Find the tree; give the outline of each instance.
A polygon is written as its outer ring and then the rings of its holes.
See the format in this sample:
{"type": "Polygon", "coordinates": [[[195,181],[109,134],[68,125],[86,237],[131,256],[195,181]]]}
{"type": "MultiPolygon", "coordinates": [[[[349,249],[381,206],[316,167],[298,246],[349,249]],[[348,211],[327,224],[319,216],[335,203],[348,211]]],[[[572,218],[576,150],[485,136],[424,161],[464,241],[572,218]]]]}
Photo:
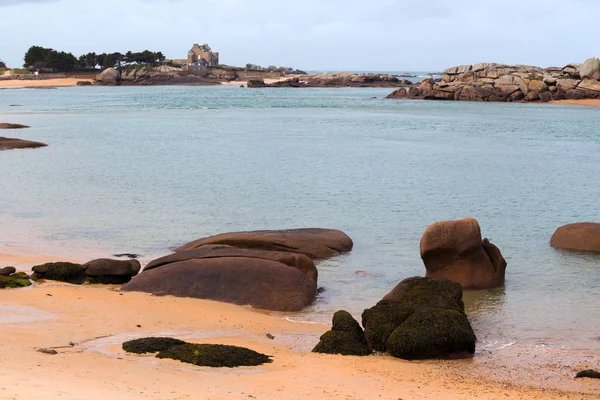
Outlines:
{"type": "Polygon", "coordinates": [[[101,67],[99,68],[104,68],[106,61],[107,54],[105,53],[103,53],[96,56],[96,63],[101,67]]]}
{"type": "Polygon", "coordinates": [[[77,62],[77,67],[84,70],[95,69],[97,64],[98,64],[98,57],[95,52],[91,52],[80,56],[77,62]]]}
{"type": "Polygon", "coordinates": [[[51,68],[57,71],[64,72],[68,72],[73,70],[77,62],[77,60],[73,54],[64,52],[65,51],[58,52],[52,49],[46,56],[44,60],[47,68],[51,68]]]}
{"type": "Polygon", "coordinates": [[[40,62],[45,62],[46,58],[50,52],[54,51],[50,48],[46,48],[39,46],[31,46],[24,56],[24,67],[28,67],[40,62]]]}
{"type": "Polygon", "coordinates": [[[0,58],[0,68],[5,69],[7,69],[5,62],[3,62],[0,58]]]}

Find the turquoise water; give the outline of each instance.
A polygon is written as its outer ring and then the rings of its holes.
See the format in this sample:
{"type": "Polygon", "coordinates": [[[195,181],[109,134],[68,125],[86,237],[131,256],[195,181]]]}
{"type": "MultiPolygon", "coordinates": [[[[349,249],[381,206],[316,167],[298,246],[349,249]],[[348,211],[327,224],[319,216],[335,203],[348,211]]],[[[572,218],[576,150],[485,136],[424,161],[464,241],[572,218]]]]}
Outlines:
{"type": "Polygon", "coordinates": [[[345,307],[358,316],[404,278],[425,273],[419,254],[419,240],[426,226],[439,220],[476,217],[484,234],[499,246],[508,262],[506,286],[497,290],[469,293],[464,297],[482,348],[497,348],[508,345],[561,347],[600,350],[600,256],[562,252],[551,249],[547,243],[556,227],[574,221],[599,221],[600,175],[600,108],[571,106],[403,101],[383,100],[389,89],[281,89],[251,90],[234,87],[84,87],[49,90],[0,90],[0,120],[31,125],[31,129],[1,133],[49,143],[47,149],[0,152],[0,249],[25,247],[41,253],[90,258],[122,252],[142,253],[146,260],[168,252],[168,248],[207,235],[228,231],[315,226],[344,229],[355,241],[355,251],[320,264],[320,285],[326,289],[311,309],[288,317],[299,320],[328,321],[333,311],[345,307]]]}

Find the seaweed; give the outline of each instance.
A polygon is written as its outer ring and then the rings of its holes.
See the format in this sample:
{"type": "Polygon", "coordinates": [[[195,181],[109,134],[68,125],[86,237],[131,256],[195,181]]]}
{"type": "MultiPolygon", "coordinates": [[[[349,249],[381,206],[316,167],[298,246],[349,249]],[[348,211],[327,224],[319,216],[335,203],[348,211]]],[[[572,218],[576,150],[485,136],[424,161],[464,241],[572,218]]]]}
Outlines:
{"type": "Polygon", "coordinates": [[[26,287],[32,285],[28,278],[23,276],[19,274],[14,274],[10,276],[0,276],[0,289],[5,288],[17,288],[26,287]]]}
{"type": "Polygon", "coordinates": [[[184,341],[177,339],[166,337],[149,337],[147,338],[142,338],[124,342],[122,345],[123,350],[130,353],[142,354],[147,353],[154,353],[166,350],[175,346],[186,344],[184,341]]]}
{"type": "Polygon", "coordinates": [[[68,262],[57,262],[53,263],[48,263],[32,267],[35,274],[34,273],[36,279],[45,279],[59,281],[76,284],[82,284],[85,280],[85,269],[82,265],[68,262]]]}
{"type": "Polygon", "coordinates": [[[366,344],[356,339],[355,335],[351,333],[341,331],[331,330],[322,335],[319,342],[312,351],[316,353],[335,354],[358,356],[369,356],[372,352],[366,344]]]}
{"type": "Polygon", "coordinates": [[[155,356],[158,358],[168,358],[199,366],[216,367],[226,367],[231,368],[243,366],[256,366],[272,362],[271,357],[246,348],[228,345],[208,344],[196,344],[186,343],[182,345],[175,346],[160,352],[155,356]]]}

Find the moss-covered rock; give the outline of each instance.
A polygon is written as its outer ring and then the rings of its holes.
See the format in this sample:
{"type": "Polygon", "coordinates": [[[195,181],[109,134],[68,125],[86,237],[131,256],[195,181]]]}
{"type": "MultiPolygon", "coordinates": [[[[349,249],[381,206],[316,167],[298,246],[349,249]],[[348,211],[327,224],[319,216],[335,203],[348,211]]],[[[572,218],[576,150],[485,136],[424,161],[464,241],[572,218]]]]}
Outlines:
{"type": "Polygon", "coordinates": [[[178,339],[166,337],[151,337],[147,338],[142,338],[129,341],[122,344],[122,347],[124,351],[137,354],[154,353],[166,350],[172,347],[187,344],[183,341],[178,339]]]}
{"type": "Polygon", "coordinates": [[[193,344],[187,343],[182,345],[176,346],[160,352],[155,356],[158,358],[168,358],[200,366],[217,367],[226,367],[255,366],[272,362],[271,357],[246,348],[226,345],[206,344],[193,344]]]}
{"type": "Polygon", "coordinates": [[[360,356],[366,356],[372,353],[368,346],[364,342],[357,340],[355,336],[351,333],[340,331],[331,330],[322,335],[319,342],[312,351],[316,353],[333,354],[360,356]]]}
{"type": "Polygon", "coordinates": [[[475,352],[476,338],[465,313],[462,298],[462,287],[458,283],[444,279],[435,279],[417,277],[407,279],[401,282],[375,306],[363,312],[362,323],[365,329],[365,336],[368,346],[375,351],[386,352],[396,357],[408,359],[420,359],[452,357],[475,352]]]}
{"type": "Polygon", "coordinates": [[[85,269],[82,265],[68,262],[56,262],[54,263],[48,263],[32,267],[33,268],[35,279],[43,279],[59,281],[76,284],[81,284],[86,280],[85,269]]]}
{"type": "Polygon", "coordinates": [[[576,378],[585,378],[600,379],[600,372],[593,370],[585,370],[577,373],[576,378]]]}
{"type": "Polygon", "coordinates": [[[335,313],[332,319],[332,331],[346,332],[352,336],[356,340],[362,343],[366,342],[365,341],[364,332],[360,325],[353,317],[348,311],[340,310],[335,313]]]}
{"type": "Polygon", "coordinates": [[[369,347],[375,351],[381,352],[385,352],[387,340],[397,327],[401,324],[411,315],[415,312],[413,308],[398,302],[386,301],[380,301],[377,305],[369,309],[364,310],[362,317],[362,323],[365,329],[365,337],[369,347]]]}
{"type": "Polygon", "coordinates": [[[30,286],[31,283],[25,273],[25,277],[19,274],[15,274],[8,276],[0,276],[0,289],[7,288],[18,288],[30,286]]]}
{"type": "Polygon", "coordinates": [[[408,360],[421,359],[444,358],[450,355],[471,354],[475,352],[476,337],[466,316],[462,313],[448,309],[432,309],[415,313],[395,329],[388,339],[386,345],[387,352],[392,356],[408,360]]]}

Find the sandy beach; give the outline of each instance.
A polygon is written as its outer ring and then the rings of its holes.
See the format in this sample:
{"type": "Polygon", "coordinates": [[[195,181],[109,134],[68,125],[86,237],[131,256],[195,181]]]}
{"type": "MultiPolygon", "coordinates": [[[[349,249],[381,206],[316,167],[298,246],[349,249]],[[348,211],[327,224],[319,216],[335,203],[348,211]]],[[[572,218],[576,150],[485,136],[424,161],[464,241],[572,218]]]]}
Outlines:
{"type": "Polygon", "coordinates": [[[581,100],[565,100],[553,101],[552,104],[566,105],[570,105],[591,106],[600,106],[600,99],[583,99],[581,100]]]}
{"type": "Polygon", "coordinates": [[[592,382],[580,382],[576,392],[566,392],[488,381],[482,378],[486,371],[481,369],[477,377],[460,376],[459,370],[479,369],[473,360],[409,362],[384,356],[350,357],[313,354],[309,351],[328,326],[288,321],[283,314],[271,314],[229,304],[193,299],[152,296],[140,293],[121,293],[117,286],[77,286],[49,281],[26,289],[0,291],[0,325],[4,346],[0,361],[0,371],[4,382],[0,387],[0,399],[104,399],[108,398],[147,399],[301,399],[345,399],[582,399],[581,391],[595,397],[599,387],[592,382]],[[146,336],[172,336],[195,342],[240,345],[273,356],[273,363],[254,368],[210,369],[143,356],[128,355],[119,347],[123,341],[146,336]],[[54,348],[59,354],[50,355],[37,352],[38,348],[54,348]],[[266,338],[271,333],[276,339],[266,338]]]}
{"type": "Polygon", "coordinates": [[[0,80],[0,88],[17,88],[28,87],[63,87],[76,86],[77,82],[83,81],[87,81],[92,82],[93,80],[89,79],[67,78],[59,78],[57,79],[29,80],[0,80]]]}

